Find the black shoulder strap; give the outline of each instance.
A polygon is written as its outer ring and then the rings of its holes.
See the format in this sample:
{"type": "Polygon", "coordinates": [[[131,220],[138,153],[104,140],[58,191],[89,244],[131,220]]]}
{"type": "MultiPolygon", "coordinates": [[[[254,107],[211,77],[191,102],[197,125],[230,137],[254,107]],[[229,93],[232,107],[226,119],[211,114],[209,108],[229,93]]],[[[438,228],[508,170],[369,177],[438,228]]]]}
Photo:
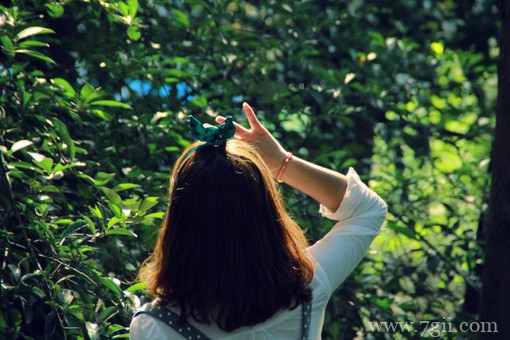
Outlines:
{"type": "MultiPolygon", "coordinates": [[[[137,311],[133,317],[135,317],[140,314],[144,313],[160,320],[168,325],[186,339],[195,339],[210,340],[207,336],[195,327],[187,322],[180,322],[180,316],[167,307],[159,304],[154,301],[146,305],[146,309],[137,311]]],[[[307,303],[302,304],[302,317],[301,328],[302,340],[308,340],[309,336],[311,316],[311,303],[307,302],[307,303]]]]}
{"type": "Polygon", "coordinates": [[[143,313],[151,315],[151,316],[160,320],[168,325],[186,339],[192,339],[209,340],[209,338],[203,333],[192,325],[187,322],[180,322],[180,316],[167,307],[159,304],[155,301],[148,304],[145,310],[140,310],[135,313],[133,317],[143,313]]]}
{"type": "Polygon", "coordinates": [[[310,329],[311,315],[311,302],[307,302],[302,304],[302,327],[301,332],[302,336],[302,340],[308,340],[309,336],[310,329]]]}

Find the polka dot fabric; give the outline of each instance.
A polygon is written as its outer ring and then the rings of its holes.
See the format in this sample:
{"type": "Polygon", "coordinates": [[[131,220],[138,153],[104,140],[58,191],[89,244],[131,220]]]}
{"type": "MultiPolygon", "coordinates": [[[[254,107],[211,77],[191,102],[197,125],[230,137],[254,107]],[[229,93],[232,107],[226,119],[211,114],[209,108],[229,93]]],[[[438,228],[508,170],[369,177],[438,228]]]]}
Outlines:
{"type": "MultiPolygon", "coordinates": [[[[144,313],[149,315],[162,321],[180,334],[183,338],[191,340],[192,339],[208,340],[209,338],[199,330],[187,322],[183,323],[179,321],[180,317],[179,315],[165,306],[160,305],[154,301],[152,303],[148,304],[146,309],[137,311],[134,316],[144,313]]],[[[308,340],[311,317],[311,303],[306,303],[302,305],[302,330],[301,332],[303,340],[308,340]]]]}
{"type": "Polygon", "coordinates": [[[209,339],[207,336],[187,322],[183,323],[180,322],[180,316],[168,308],[157,303],[154,300],[152,303],[148,304],[146,309],[138,311],[135,316],[139,314],[144,313],[148,314],[162,321],[168,325],[186,339],[197,339],[204,340],[209,339]]]}
{"type": "Polygon", "coordinates": [[[307,302],[309,303],[306,303],[302,304],[302,333],[301,331],[302,336],[302,340],[308,340],[310,330],[311,314],[311,303],[307,302]]]}

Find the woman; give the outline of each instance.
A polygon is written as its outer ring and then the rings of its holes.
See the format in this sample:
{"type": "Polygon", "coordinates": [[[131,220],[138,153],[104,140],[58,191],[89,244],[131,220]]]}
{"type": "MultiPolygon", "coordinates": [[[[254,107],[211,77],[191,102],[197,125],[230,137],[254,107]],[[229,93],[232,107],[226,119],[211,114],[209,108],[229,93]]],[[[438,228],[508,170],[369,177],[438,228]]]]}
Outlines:
{"type": "MultiPolygon", "coordinates": [[[[157,298],[156,302],[142,307],[131,322],[131,339],[168,339],[191,338],[232,339],[319,339],[327,303],[335,289],[342,283],[362,259],[374,237],[378,234],[387,212],[386,203],[363,183],[352,168],[346,176],[303,160],[287,152],[259,121],[249,104],[244,103],[243,107],[250,125],[250,130],[236,124],[234,140],[219,142],[195,143],[185,150],[174,166],[170,187],[170,203],[154,252],[144,264],[139,277],[148,284],[148,291],[157,298]],[[320,214],[338,222],[321,240],[309,247],[303,232],[287,214],[273,178],[286,183],[312,197],[320,203],[320,214]]],[[[226,119],[219,116],[216,121],[223,124],[217,130],[228,130],[226,119]]]]}

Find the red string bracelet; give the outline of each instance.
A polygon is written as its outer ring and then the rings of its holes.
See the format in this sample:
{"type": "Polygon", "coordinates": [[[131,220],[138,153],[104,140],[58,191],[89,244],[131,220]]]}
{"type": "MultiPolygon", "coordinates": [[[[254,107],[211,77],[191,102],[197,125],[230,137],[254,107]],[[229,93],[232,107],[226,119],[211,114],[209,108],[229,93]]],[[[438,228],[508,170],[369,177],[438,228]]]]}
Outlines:
{"type": "Polygon", "coordinates": [[[286,158],[282,164],[278,172],[275,177],[275,178],[278,183],[282,183],[283,181],[282,179],[285,171],[292,157],[292,152],[288,152],[286,158]]]}

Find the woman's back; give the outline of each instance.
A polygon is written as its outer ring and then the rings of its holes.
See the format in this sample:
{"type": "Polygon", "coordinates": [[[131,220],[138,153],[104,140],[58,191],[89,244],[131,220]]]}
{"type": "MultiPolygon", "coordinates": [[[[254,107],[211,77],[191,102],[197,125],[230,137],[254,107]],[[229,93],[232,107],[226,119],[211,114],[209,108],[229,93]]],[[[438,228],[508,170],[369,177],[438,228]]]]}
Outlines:
{"type": "MultiPolygon", "coordinates": [[[[244,106],[252,128],[248,130],[238,126],[236,136],[254,144],[257,149],[238,141],[230,141],[218,148],[187,149],[174,168],[171,187],[171,201],[155,252],[142,271],[142,276],[149,284],[150,292],[177,313],[210,338],[269,339],[298,339],[301,335],[302,318],[299,306],[311,301],[312,311],[310,326],[310,338],[320,338],[325,308],[333,292],[361,260],[380,228],[386,213],[386,205],[377,195],[366,187],[352,169],[345,176],[304,161],[285,152],[272,136],[262,127],[249,107],[244,106]],[[315,198],[321,203],[320,210],[323,216],[339,221],[326,236],[309,248],[303,233],[286,213],[271,174],[315,198]]],[[[147,314],[134,317],[131,327],[131,336],[135,339],[165,339],[180,334],[169,326],[147,314]]]]}

